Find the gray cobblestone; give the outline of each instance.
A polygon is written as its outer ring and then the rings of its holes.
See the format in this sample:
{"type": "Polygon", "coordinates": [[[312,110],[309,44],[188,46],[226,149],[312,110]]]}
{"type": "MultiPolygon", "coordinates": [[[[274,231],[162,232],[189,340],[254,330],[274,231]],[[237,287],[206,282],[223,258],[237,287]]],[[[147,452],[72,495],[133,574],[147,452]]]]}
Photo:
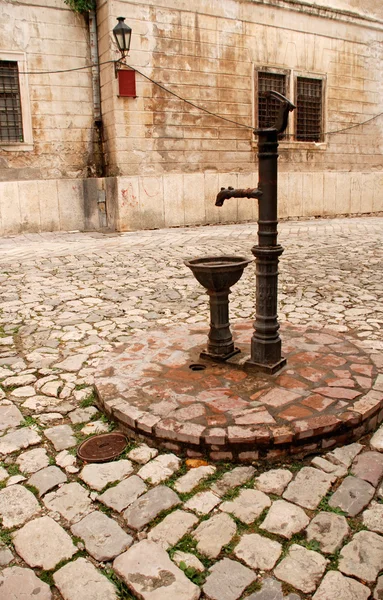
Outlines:
{"type": "MultiPolygon", "coordinates": [[[[103,495],[104,506],[91,502],[98,497],[78,484],[74,434],[80,421],[88,435],[96,426],[92,421],[98,409],[91,405],[93,377],[97,362],[119,342],[129,341],[132,330],[138,332],[159,325],[208,322],[208,298],[183,265],[183,258],[211,253],[248,254],[254,242],[256,226],[252,224],[129,233],[115,236],[59,233],[0,239],[1,290],[0,295],[0,326],[7,337],[0,337],[0,401],[4,413],[11,404],[34,424],[22,428],[15,421],[8,426],[20,428],[0,437],[1,477],[5,483],[20,482],[0,491],[0,499],[6,497],[3,528],[7,539],[7,527],[21,528],[30,518],[38,522],[40,506],[13,465],[28,477],[56,463],[74,479],[42,498],[42,508],[65,533],[90,518],[96,509],[106,511],[109,516],[96,512],[112,531],[126,529],[126,518],[135,504],[137,519],[145,517],[131,536],[138,545],[148,534],[147,525],[159,516],[161,523],[152,526],[152,532],[171,545],[185,529],[177,516],[189,508],[175,500],[165,503],[181,463],[176,461],[167,472],[169,456],[161,452],[159,461],[153,461],[159,452],[142,444],[128,452],[132,467],[93,486],[97,492],[112,485],[103,495]],[[34,418],[43,431],[63,425],[71,437],[69,451],[54,449],[33,422],[34,418]],[[155,501],[141,511],[138,505],[149,486],[155,501]],[[6,493],[25,490],[13,505],[6,493]],[[134,495],[131,483],[139,481],[141,489],[134,495]],[[141,473],[147,480],[147,485],[137,474],[142,465],[147,465],[141,473]],[[16,346],[12,333],[18,327],[16,346]],[[159,468],[150,476],[153,463],[159,468]],[[162,517],[162,508],[171,513],[162,517]]],[[[279,305],[281,318],[303,326],[315,322],[335,331],[354,332],[361,348],[374,353],[370,356],[379,371],[374,394],[382,389],[383,358],[381,296],[377,273],[383,263],[383,218],[281,223],[280,240],[287,248],[281,263],[279,305]],[[355,262],[356,244],[359,252],[355,262]]],[[[350,577],[333,570],[326,574],[314,596],[314,600],[366,600],[368,592],[363,576],[375,576],[380,557],[380,504],[369,503],[381,473],[365,464],[369,457],[356,457],[371,451],[367,439],[365,448],[357,443],[333,450],[325,458],[315,457],[311,466],[320,469],[318,479],[328,472],[331,480],[344,478],[347,469],[361,467],[358,478],[347,477],[329,501],[331,505],[340,490],[343,495],[341,509],[355,511],[355,498],[362,500],[363,520],[370,531],[359,532],[375,536],[363,544],[357,533],[343,549],[345,526],[334,535],[333,524],[353,520],[328,512],[318,534],[319,515],[310,514],[311,522],[303,509],[283,500],[273,502],[261,526],[266,546],[271,542],[266,533],[288,538],[307,529],[308,539],[317,540],[323,553],[340,550],[342,570],[350,568],[350,577]],[[352,552],[366,556],[365,562],[350,557],[352,552]],[[362,482],[363,490],[354,487],[355,480],[362,482]]],[[[213,497],[212,515],[207,519],[198,512],[186,514],[197,530],[218,519],[218,531],[205,530],[205,545],[226,536],[234,554],[243,542],[235,536],[235,524],[218,506],[224,494],[229,494],[222,507],[252,525],[253,507],[243,500],[257,493],[283,495],[292,477],[288,464],[271,470],[259,463],[253,491],[249,488],[255,473],[251,467],[232,469],[214,483],[219,496],[213,494],[211,485],[202,487],[205,500],[213,497]]],[[[63,600],[115,600],[118,591],[87,559],[72,560],[53,575],[63,600]]],[[[232,291],[230,307],[231,319],[252,318],[255,309],[247,291],[255,286],[255,270],[249,268],[232,291]]],[[[261,590],[250,593],[249,600],[299,600],[297,593],[283,594],[281,583],[256,570],[261,590]]],[[[86,551],[94,552],[90,542],[108,547],[109,542],[118,544],[118,535],[108,538],[108,528],[94,528],[83,536],[89,538],[86,551]]],[[[179,477],[180,493],[190,494],[197,473],[212,471],[210,464],[179,477]]],[[[205,548],[190,529],[179,542],[186,555],[205,548]]],[[[146,540],[142,557],[150,577],[157,577],[157,566],[146,540]]],[[[182,579],[187,600],[198,598],[200,590],[192,585],[178,569],[175,576],[182,579]]],[[[382,585],[374,581],[368,583],[377,600],[382,585]]],[[[307,504],[307,488],[302,496],[294,492],[294,502],[307,504]]],[[[379,434],[375,434],[372,450],[381,454],[379,434]]],[[[6,568],[1,572],[12,586],[16,580],[6,568]]],[[[315,498],[310,505],[316,504],[323,491],[311,486],[315,498]]],[[[367,372],[358,379],[363,388],[368,378],[367,372]]],[[[239,598],[239,575],[233,583],[239,598]]],[[[253,560],[266,559],[259,551],[253,560]]],[[[246,556],[251,566],[251,546],[246,556]]],[[[381,486],[375,499],[383,498],[381,486]]],[[[241,535],[243,540],[257,534],[241,535]]],[[[341,367],[335,376],[342,378],[341,367]]]]}

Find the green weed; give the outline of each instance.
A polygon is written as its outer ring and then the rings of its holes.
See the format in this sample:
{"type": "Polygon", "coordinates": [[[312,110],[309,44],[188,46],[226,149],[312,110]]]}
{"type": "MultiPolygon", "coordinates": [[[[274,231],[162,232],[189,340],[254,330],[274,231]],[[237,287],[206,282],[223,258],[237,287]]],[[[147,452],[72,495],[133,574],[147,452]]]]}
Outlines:
{"type": "Polygon", "coordinates": [[[102,573],[117,589],[117,594],[120,600],[126,600],[137,600],[131,593],[128,587],[120,580],[112,569],[103,569],[102,573]]]}
{"type": "Polygon", "coordinates": [[[206,574],[197,570],[193,567],[187,566],[185,562],[181,561],[178,566],[193,583],[198,586],[202,586],[204,583],[206,579],[206,574]]]}

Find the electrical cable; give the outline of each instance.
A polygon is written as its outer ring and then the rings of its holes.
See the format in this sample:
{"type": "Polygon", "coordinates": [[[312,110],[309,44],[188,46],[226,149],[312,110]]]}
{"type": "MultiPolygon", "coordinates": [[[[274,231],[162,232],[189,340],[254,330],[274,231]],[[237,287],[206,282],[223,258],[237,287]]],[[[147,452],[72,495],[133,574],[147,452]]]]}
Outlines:
{"type": "Polygon", "coordinates": [[[55,74],[71,72],[78,71],[90,68],[101,66],[107,64],[115,64],[117,61],[111,60],[100,63],[97,63],[89,65],[85,65],[81,67],[68,69],[48,71],[19,71],[18,74],[29,75],[36,75],[55,74]]]}
{"type": "MultiPolygon", "coordinates": [[[[129,65],[126,65],[120,61],[109,60],[101,63],[90,65],[86,65],[82,67],[61,70],[49,71],[20,71],[19,74],[29,75],[46,74],[57,74],[78,71],[90,68],[101,66],[108,64],[114,64],[118,63],[122,64],[138,73],[152,83],[192,107],[205,113],[240,127],[253,131],[254,127],[236,121],[215,113],[194,103],[191,101],[184,98],[160,83],[154,80],[147,75],[136,68],[129,65]]],[[[383,111],[361,123],[356,123],[344,128],[338,130],[321,133],[322,136],[328,135],[332,135],[345,132],[353,128],[364,125],[383,115],[383,111]]],[[[284,137],[294,137],[294,134],[284,134],[284,137]]]]}

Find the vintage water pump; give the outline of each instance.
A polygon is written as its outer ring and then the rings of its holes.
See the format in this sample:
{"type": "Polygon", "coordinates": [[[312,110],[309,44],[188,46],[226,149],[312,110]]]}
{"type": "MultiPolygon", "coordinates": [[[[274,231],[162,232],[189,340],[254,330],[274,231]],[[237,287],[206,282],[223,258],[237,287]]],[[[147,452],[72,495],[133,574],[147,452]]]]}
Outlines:
{"type": "Polygon", "coordinates": [[[225,200],[234,197],[258,198],[259,204],[258,233],[258,244],[252,248],[252,252],[256,259],[256,315],[251,343],[251,357],[247,362],[248,366],[255,367],[264,372],[273,373],[277,371],[286,364],[286,359],[281,356],[281,340],[278,333],[279,327],[277,315],[278,263],[283,250],[282,246],[277,243],[277,207],[278,203],[277,184],[278,135],[284,132],[288,123],[288,115],[295,107],[287,98],[275,91],[268,91],[265,95],[279,100],[281,104],[275,125],[269,128],[255,129],[254,134],[258,136],[259,182],[257,189],[242,189],[224,188],[217,194],[216,206],[222,206],[225,200]]]}
{"type": "MultiPolygon", "coordinates": [[[[230,198],[259,199],[258,244],[251,249],[256,259],[256,316],[251,344],[251,357],[244,364],[252,369],[272,374],[282,368],[287,362],[281,355],[281,340],[278,332],[277,303],[278,264],[283,248],[277,242],[277,180],[278,136],[285,131],[288,123],[288,115],[295,107],[287,98],[275,91],[268,91],[265,96],[277,99],[281,103],[275,125],[271,127],[253,130],[258,137],[259,181],[258,188],[248,189],[221,188],[216,200],[216,206],[223,206],[224,201],[230,198]]],[[[185,262],[201,285],[205,287],[210,298],[210,327],[207,349],[201,352],[201,357],[222,361],[228,360],[240,351],[234,345],[229,322],[229,297],[230,289],[240,278],[245,267],[251,262],[244,257],[230,256],[208,256],[194,259],[185,262]]]]}

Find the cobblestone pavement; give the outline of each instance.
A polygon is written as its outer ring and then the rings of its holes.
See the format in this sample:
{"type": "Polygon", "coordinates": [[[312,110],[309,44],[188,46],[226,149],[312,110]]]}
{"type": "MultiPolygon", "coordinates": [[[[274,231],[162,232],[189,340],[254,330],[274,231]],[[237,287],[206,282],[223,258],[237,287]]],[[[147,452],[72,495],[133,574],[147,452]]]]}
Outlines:
{"type": "MultiPolygon", "coordinates": [[[[100,465],[83,465],[76,457],[76,444],[90,435],[114,427],[95,408],[92,384],[95,368],[113,347],[141,330],[180,322],[208,324],[206,295],[183,265],[183,259],[206,254],[229,253],[249,255],[256,236],[255,224],[142,232],[108,236],[100,234],[43,234],[0,239],[0,461],[0,600],[89,600],[139,599],[150,600],[283,600],[360,600],[383,599],[383,426],[371,437],[301,462],[271,466],[257,465],[205,464],[132,443],[118,460],[100,465]]],[[[361,346],[372,355],[378,370],[383,371],[383,277],[383,218],[288,222],[280,225],[280,239],[286,250],[281,261],[280,318],[296,324],[314,323],[341,332],[355,332],[361,346]]],[[[249,267],[231,295],[232,320],[250,319],[253,313],[254,270],[249,267]]],[[[383,376],[377,375],[374,394],[383,393],[383,376]]]]}

